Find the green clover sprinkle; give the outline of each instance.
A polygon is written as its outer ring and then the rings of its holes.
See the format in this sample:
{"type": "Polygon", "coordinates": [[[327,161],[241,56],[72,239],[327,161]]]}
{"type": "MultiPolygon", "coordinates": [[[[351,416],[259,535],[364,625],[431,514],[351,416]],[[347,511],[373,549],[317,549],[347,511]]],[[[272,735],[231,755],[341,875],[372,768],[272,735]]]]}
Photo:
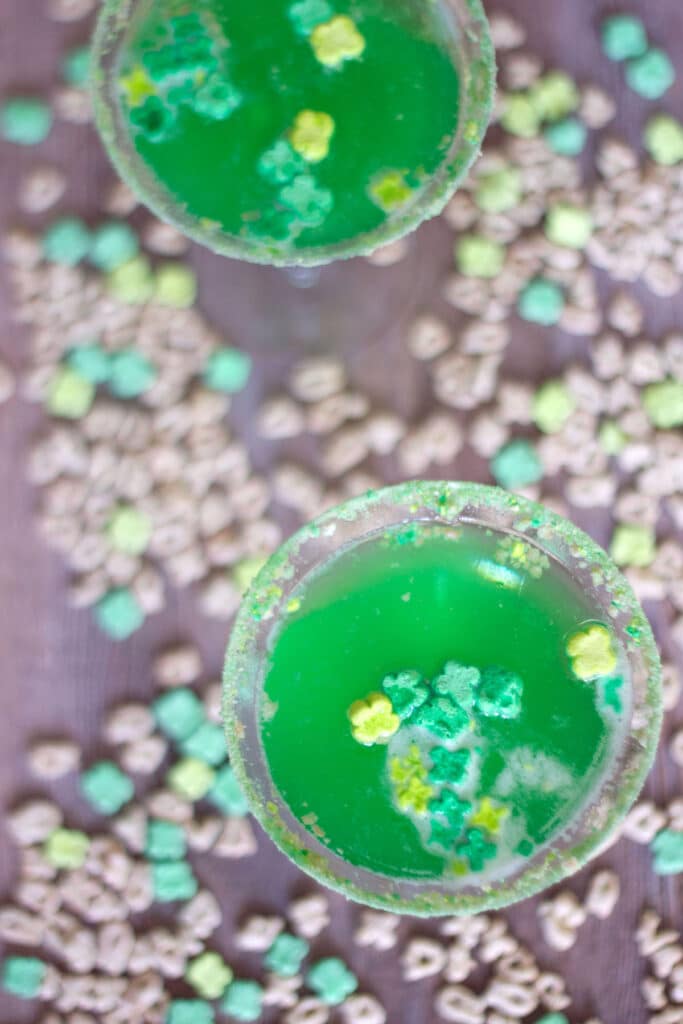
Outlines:
{"type": "Polygon", "coordinates": [[[138,555],[145,551],[151,538],[152,528],[151,522],[145,514],[133,506],[127,505],[120,505],[113,512],[107,525],[107,537],[113,548],[131,555],[138,555]]]}
{"type": "Polygon", "coordinates": [[[110,360],[108,354],[98,342],[88,344],[78,345],[70,349],[67,354],[67,366],[81,377],[95,385],[106,383],[109,379],[110,369],[110,360]]]}
{"type": "Polygon", "coordinates": [[[281,189],[279,196],[283,205],[294,212],[304,227],[316,227],[322,224],[334,205],[333,195],[331,191],[317,184],[312,175],[308,174],[299,174],[281,189]]]}
{"type": "Polygon", "coordinates": [[[667,114],[660,113],[649,119],[644,132],[644,145],[654,160],[664,166],[672,166],[683,161],[683,124],[678,120],[667,114]]]}
{"type": "Polygon", "coordinates": [[[263,987],[256,982],[249,980],[235,980],[229,986],[221,1002],[220,1007],[222,1012],[236,1020],[246,1022],[256,1021],[261,1014],[263,1003],[263,987]]]}
{"type": "Polygon", "coordinates": [[[460,665],[456,662],[451,661],[446,664],[441,674],[434,679],[432,684],[434,689],[439,695],[451,698],[457,704],[469,712],[474,707],[476,691],[481,674],[477,668],[460,665]]]}
{"type": "Polygon", "coordinates": [[[184,309],[192,307],[197,297],[197,277],[194,271],[189,267],[177,262],[168,262],[157,269],[155,280],[155,300],[161,304],[173,308],[184,309]]]}
{"type": "Polygon", "coordinates": [[[89,230],[82,220],[74,217],[66,217],[53,222],[42,237],[42,248],[44,258],[49,262],[73,267],[80,263],[88,254],[91,244],[91,235],[89,230]]]}
{"type": "Polygon", "coordinates": [[[519,92],[507,94],[504,98],[503,111],[501,117],[501,124],[504,129],[511,134],[523,138],[532,138],[538,135],[541,125],[541,120],[535,105],[527,94],[519,92]]]}
{"type": "Polygon", "coordinates": [[[523,682],[520,676],[509,670],[495,666],[485,668],[482,672],[481,682],[477,695],[477,710],[486,717],[493,717],[507,719],[514,719],[519,717],[522,707],[523,682]]]}
{"type": "Polygon", "coordinates": [[[120,267],[137,256],[139,249],[139,244],[136,233],[125,221],[112,221],[102,225],[94,231],[88,254],[88,258],[92,264],[103,272],[108,273],[120,267]]]}
{"type": "Polygon", "coordinates": [[[577,109],[580,102],[580,94],[575,82],[569,75],[561,71],[551,71],[536,81],[529,91],[529,98],[541,121],[557,121],[567,116],[577,109]]]}
{"type": "Polygon", "coordinates": [[[683,426],[683,382],[671,379],[647,385],[642,394],[642,402],[644,410],[654,426],[660,429],[668,430],[676,427],[683,426]]]}
{"type": "Polygon", "coordinates": [[[243,390],[247,383],[251,372],[252,362],[248,354],[231,347],[225,346],[214,351],[210,356],[204,370],[204,382],[210,389],[231,394],[243,390]]]}
{"type": "Polygon", "coordinates": [[[172,862],[156,862],[152,864],[152,875],[154,895],[157,901],[163,902],[188,901],[198,892],[198,884],[190,866],[185,860],[172,862]]]}
{"type": "Polygon", "coordinates": [[[49,104],[39,98],[17,96],[6,101],[0,108],[0,133],[5,141],[19,145],[30,146],[42,143],[48,136],[51,130],[53,122],[53,116],[49,104]]]}
{"type": "Polygon", "coordinates": [[[151,706],[158,725],[162,732],[170,738],[178,742],[186,740],[204,722],[204,709],[202,703],[193,691],[187,688],[176,688],[160,696],[151,706]]]}
{"type": "Polygon", "coordinates": [[[651,48],[645,54],[629,61],[626,66],[626,80],[631,89],[644,98],[650,100],[660,99],[674,85],[676,74],[674,66],[667,54],[663,50],[656,48],[651,48]]]}
{"type": "Polygon", "coordinates": [[[454,739],[469,727],[469,719],[467,713],[448,697],[437,697],[436,699],[432,698],[428,703],[419,708],[410,720],[410,725],[416,725],[426,729],[442,739],[454,739]]]}
{"type": "Polygon", "coordinates": [[[569,390],[562,380],[551,380],[543,384],[534,395],[532,412],[534,423],[543,433],[552,434],[560,431],[575,409],[575,401],[569,390]]]}
{"type": "Polygon", "coordinates": [[[305,170],[306,164],[304,160],[293,148],[287,140],[280,139],[260,157],[257,167],[259,173],[270,183],[276,185],[285,184],[305,170]]]}
{"type": "Polygon", "coordinates": [[[184,979],[194,988],[198,995],[205,999],[219,999],[233,979],[233,971],[218,953],[211,951],[207,951],[192,959],[187,966],[184,979]]]}
{"type": "Polygon", "coordinates": [[[141,254],[111,272],[107,278],[107,287],[112,297],[125,304],[132,305],[140,305],[146,303],[152,298],[155,288],[155,281],[149,260],[141,254]]]}
{"type": "Polygon", "coordinates": [[[215,1018],[214,1008],[207,1002],[203,1000],[175,999],[170,1002],[166,1013],[165,1024],[214,1024],[215,1018]]]}
{"type": "Polygon", "coordinates": [[[318,996],[325,1003],[329,1005],[339,1005],[358,988],[358,982],[356,977],[340,958],[329,957],[319,961],[311,967],[306,976],[306,983],[318,996]]]}
{"type": "Polygon", "coordinates": [[[249,807],[247,800],[231,766],[225,765],[216,772],[212,787],[208,793],[208,799],[225,814],[237,817],[243,817],[248,813],[249,807]]]}
{"type": "Polygon", "coordinates": [[[494,214],[506,212],[518,205],[522,197],[523,191],[520,171],[516,168],[511,166],[505,166],[482,175],[478,179],[474,197],[478,207],[485,212],[494,214]]]}
{"type": "Polygon", "coordinates": [[[455,247],[455,259],[458,270],[465,276],[484,278],[492,278],[497,276],[502,270],[505,260],[505,249],[503,245],[491,239],[478,235],[464,235],[457,240],[455,247]]]}
{"type": "Polygon", "coordinates": [[[329,20],[333,14],[333,10],[327,0],[300,0],[289,7],[287,13],[298,35],[308,37],[313,29],[318,25],[329,20]]]}
{"type": "Polygon", "coordinates": [[[153,364],[144,356],[133,348],[127,348],[112,355],[110,365],[110,376],[108,384],[110,391],[117,397],[123,399],[130,399],[138,397],[149,389],[156,379],[157,371],[153,364]]]}
{"type": "Polygon", "coordinates": [[[483,831],[473,828],[467,830],[465,834],[465,841],[457,847],[458,853],[466,858],[472,871],[477,872],[482,871],[486,861],[496,856],[496,845],[487,840],[483,831]]]}
{"type": "Polygon", "coordinates": [[[114,640],[125,640],[141,627],[144,621],[144,614],[134,594],[127,587],[120,587],[109,590],[96,604],[94,614],[97,625],[114,640]]]}
{"type": "Polygon", "coordinates": [[[69,50],[63,59],[61,67],[62,77],[68,84],[77,88],[82,88],[87,86],[89,81],[91,58],[90,48],[87,46],[80,46],[69,50]]]}
{"type": "Polygon", "coordinates": [[[43,853],[47,861],[54,867],[58,869],[76,869],[84,865],[90,844],[90,838],[84,833],[80,831],[59,828],[50,834],[43,847],[43,853]]]}
{"type": "Polygon", "coordinates": [[[188,757],[198,759],[205,762],[213,767],[217,767],[225,761],[227,756],[227,748],[223,729],[218,724],[211,722],[205,722],[188,738],[183,742],[181,748],[184,755],[188,757]]]}
{"type": "Polygon", "coordinates": [[[623,711],[623,704],[620,692],[623,688],[623,679],[619,676],[601,680],[602,701],[604,705],[619,714],[623,711]]]}
{"type": "Polygon", "coordinates": [[[446,849],[451,849],[460,834],[460,828],[455,833],[451,826],[435,816],[430,821],[430,832],[428,840],[428,844],[438,845],[446,849]]]}
{"type": "Polygon", "coordinates": [[[242,101],[242,94],[230,83],[218,77],[210,77],[192,96],[192,106],[196,113],[204,117],[217,121],[226,120],[240,105],[242,101]]]}
{"type": "Polygon", "coordinates": [[[610,60],[618,62],[642,56],[648,49],[648,38],[645,28],[641,19],[635,16],[624,14],[619,14],[604,19],[601,26],[601,40],[603,52],[610,60]]]}
{"type": "Polygon", "coordinates": [[[651,527],[632,524],[619,524],[614,531],[610,546],[610,553],[617,564],[623,566],[645,567],[651,564],[656,554],[655,536],[654,531],[651,527]]]}
{"type": "Polygon", "coordinates": [[[653,870],[660,875],[670,875],[683,873],[683,832],[670,829],[666,829],[659,832],[651,844],[651,849],[653,856],[653,870]]]}
{"type": "Polygon", "coordinates": [[[174,861],[183,859],[186,853],[187,844],[184,830],[177,823],[158,819],[150,819],[147,824],[145,847],[145,856],[152,861],[174,861]]]}
{"type": "Polygon", "coordinates": [[[194,758],[186,757],[177,761],[168,772],[166,779],[169,788],[180,796],[193,802],[200,800],[208,793],[214,782],[215,774],[212,768],[204,761],[194,758]]]}
{"type": "Polygon", "coordinates": [[[419,673],[413,670],[406,670],[394,676],[386,676],[382,683],[382,689],[389,699],[394,712],[403,720],[408,719],[416,709],[426,702],[429,696],[429,689],[419,673]]]}
{"type": "Polygon", "coordinates": [[[527,321],[545,326],[551,326],[557,324],[561,317],[565,304],[564,294],[562,288],[554,282],[545,278],[539,277],[530,281],[520,293],[517,309],[521,318],[527,321]]]}
{"type": "Polygon", "coordinates": [[[472,809],[472,802],[459,798],[452,790],[444,789],[437,799],[430,800],[429,810],[432,814],[444,817],[448,823],[454,838],[462,831],[466,817],[472,809]]]}
{"type": "Polygon", "coordinates": [[[277,936],[264,958],[264,965],[266,969],[282,977],[291,977],[297,975],[302,963],[310,949],[308,942],[301,938],[287,933],[283,933],[277,936]]]}
{"type": "Polygon", "coordinates": [[[432,767],[428,774],[429,781],[436,783],[445,783],[456,785],[464,780],[472,759],[472,752],[468,747],[452,751],[445,747],[435,747],[428,752],[432,762],[432,767]]]}
{"type": "Polygon", "coordinates": [[[548,210],[545,223],[545,232],[547,237],[553,244],[563,247],[575,249],[583,249],[588,243],[593,233],[593,221],[590,212],[586,209],[567,203],[557,203],[548,210]]]}
{"type": "Polygon", "coordinates": [[[581,154],[585,147],[588,135],[588,130],[581,120],[575,117],[567,117],[548,125],[544,130],[543,135],[549,147],[558,155],[570,157],[575,157],[581,154]]]}
{"type": "Polygon", "coordinates": [[[522,488],[538,482],[543,477],[543,467],[532,443],[524,439],[515,439],[502,446],[492,460],[490,464],[491,471],[498,484],[510,490],[522,488]]]}
{"type": "Polygon", "coordinates": [[[116,814],[134,795],[134,786],[130,778],[122,772],[118,766],[112,761],[100,761],[81,775],[80,783],[82,792],[92,807],[100,813],[106,815],[116,814]]]}
{"type": "Polygon", "coordinates": [[[63,366],[58,368],[49,384],[46,399],[46,408],[49,413],[54,416],[73,420],[80,419],[87,414],[91,407],[95,397],[95,388],[93,383],[68,366],[63,366]]]}
{"type": "Polygon", "coordinates": [[[33,999],[38,996],[46,974],[46,965],[39,959],[34,957],[12,956],[6,958],[3,963],[0,976],[0,983],[5,990],[13,995],[23,999],[33,999]]]}

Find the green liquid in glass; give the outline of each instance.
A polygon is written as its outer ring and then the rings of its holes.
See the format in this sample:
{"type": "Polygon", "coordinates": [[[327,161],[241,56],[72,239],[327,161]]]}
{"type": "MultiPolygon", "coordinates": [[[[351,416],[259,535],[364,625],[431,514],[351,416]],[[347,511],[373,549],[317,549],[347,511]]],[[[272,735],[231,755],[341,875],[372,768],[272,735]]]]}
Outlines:
{"type": "Polygon", "coordinates": [[[261,707],[261,737],[272,780],[296,818],[348,863],[396,878],[430,879],[470,875],[481,884],[504,877],[571,824],[601,780],[613,745],[621,739],[630,714],[630,686],[625,654],[612,630],[564,568],[525,539],[475,526],[448,527],[416,524],[373,535],[341,551],[300,583],[287,617],[272,633],[261,707]],[[407,717],[387,742],[366,746],[354,738],[349,713],[356,703],[381,692],[385,678],[412,669],[426,683],[432,703],[438,699],[433,683],[450,661],[469,669],[470,689],[459,689],[467,726],[447,740],[407,717]],[[432,788],[424,810],[401,806],[392,771],[406,783],[406,756],[423,764],[421,785],[432,788]],[[449,765],[449,753],[469,749],[467,772],[433,782],[423,776],[436,763],[449,765]],[[456,798],[467,807],[460,821],[450,820],[440,811],[456,798]],[[514,679],[511,703],[496,686],[499,679],[514,679]]]}
{"type": "Polygon", "coordinates": [[[194,0],[157,0],[139,7],[120,57],[119,92],[123,113],[139,156],[186,213],[237,238],[269,247],[276,254],[342,243],[404,215],[416,206],[430,179],[444,161],[458,126],[459,78],[454,61],[455,37],[445,4],[403,0],[194,0]]]}

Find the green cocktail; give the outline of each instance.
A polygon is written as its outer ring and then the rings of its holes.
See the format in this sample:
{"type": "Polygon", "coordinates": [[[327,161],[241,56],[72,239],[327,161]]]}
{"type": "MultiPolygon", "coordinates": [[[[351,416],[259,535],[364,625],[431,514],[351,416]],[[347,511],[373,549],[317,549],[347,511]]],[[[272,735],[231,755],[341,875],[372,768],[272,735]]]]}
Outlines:
{"type": "Polygon", "coordinates": [[[661,718],[659,662],[650,628],[629,587],[603,551],[573,525],[545,509],[497,489],[465,484],[413,483],[367,495],[330,512],[295,535],[267,564],[245,599],[229,647],[225,676],[225,715],[231,756],[263,827],[304,870],[359,901],[413,913],[469,912],[513,902],[573,872],[605,843],[638,793],[654,754],[661,718]]]}
{"type": "Polygon", "coordinates": [[[367,251],[414,228],[424,218],[438,212],[478,152],[490,111],[494,70],[492,49],[480,0],[261,0],[256,5],[234,0],[108,0],[96,33],[94,79],[98,127],[120,172],[158,213],[213,249],[246,259],[277,264],[314,264],[367,251]]]}

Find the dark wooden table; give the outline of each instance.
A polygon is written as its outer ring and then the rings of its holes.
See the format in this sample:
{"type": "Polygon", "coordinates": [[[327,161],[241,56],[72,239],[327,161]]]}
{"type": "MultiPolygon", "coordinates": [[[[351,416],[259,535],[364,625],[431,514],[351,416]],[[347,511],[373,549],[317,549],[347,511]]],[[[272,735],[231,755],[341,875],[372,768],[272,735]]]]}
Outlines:
{"type": "MultiPolygon", "coordinates": [[[[46,549],[35,526],[36,494],[25,479],[24,466],[30,438],[41,425],[41,410],[16,398],[0,408],[0,595],[1,710],[0,717],[0,805],[5,807],[32,790],[23,751],[30,736],[71,734],[93,755],[104,709],[120,698],[148,695],[150,658],[163,642],[188,635],[200,643],[211,671],[218,673],[228,630],[199,616],[192,594],[172,593],[168,608],[123,645],[110,642],[95,628],[88,613],[69,609],[65,600],[66,572],[57,555],[46,549]]],[[[408,414],[418,414],[425,396],[408,360],[401,363],[395,340],[408,316],[426,302],[449,257],[449,240],[441,224],[431,224],[418,231],[408,258],[391,270],[375,271],[362,261],[324,269],[316,286],[306,291],[296,289],[282,272],[239,265],[195,249],[192,258],[200,272],[200,304],[211,320],[256,354],[258,382],[238,404],[240,433],[251,443],[256,466],[267,469],[269,455],[252,435],[250,417],[254,403],[296,351],[292,340],[308,336],[312,346],[323,328],[326,341],[348,353],[354,372],[368,373],[373,393],[380,402],[393,390],[380,368],[388,350],[404,374],[393,400],[408,414]],[[258,296],[273,295],[270,305],[258,296]]],[[[623,894],[616,912],[607,924],[586,923],[573,950],[558,956],[541,941],[533,900],[519,906],[510,915],[517,933],[531,944],[544,965],[558,968],[566,977],[573,997],[572,1020],[581,1021],[595,1013],[607,1024],[642,1024],[648,1018],[638,991],[643,965],[638,961],[633,935],[637,915],[646,904],[657,908],[672,923],[683,923],[680,879],[660,879],[650,871],[647,850],[622,841],[602,858],[620,872],[623,894]]],[[[515,12],[528,28],[530,49],[579,78],[600,83],[619,100],[618,132],[634,143],[640,138],[646,107],[623,88],[622,73],[600,57],[596,30],[601,16],[615,8],[609,0],[495,0],[489,7],[515,12]]],[[[89,26],[84,22],[61,26],[45,18],[44,0],[0,0],[0,92],[50,89],[56,80],[59,57],[65,46],[86,41],[89,26]]],[[[259,856],[205,873],[205,881],[223,894],[226,915],[221,937],[228,953],[235,913],[249,906],[279,906],[308,884],[262,838],[259,856]]],[[[390,1009],[390,1024],[420,1024],[434,1019],[429,982],[406,987],[399,984],[399,966],[386,954],[365,954],[350,942],[351,908],[335,899],[335,928],[325,946],[347,955],[370,991],[376,991],[390,1009]]],[[[94,215],[113,176],[92,128],[60,123],[40,154],[68,172],[69,188],[61,207],[94,215]]],[[[629,8],[643,15],[653,39],[665,46],[683,69],[683,13],[679,0],[631,0],[629,8]]],[[[5,146],[0,159],[0,230],[22,221],[15,199],[20,176],[37,160],[34,152],[5,146]]],[[[7,283],[0,281],[0,351],[19,372],[27,363],[27,333],[12,321],[7,283]]],[[[655,334],[681,320],[683,301],[663,302],[647,298],[648,326],[655,334]]],[[[0,827],[0,891],[9,893],[16,865],[7,832],[0,827]]],[[[661,758],[647,787],[668,799],[681,784],[661,758]]],[[[31,1020],[35,1007],[0,997],[0,1019],[6,1023],[31,1020]]],[[[517,356],[527,376],[538,379],[552,367],[552,357],[537,354],[532,362],[517,356]]],[[[74,809],[74,820],[87,822],[68,787],[59,788],[60,802],[74,809]]],[[[683,80],[662,105],[679,114],[683,106],[683,80]]],[[[587,872],[570,883],[583,894],[587,872]]],[[[668,654],[672,652],[663,628],[657,636],[668,654]]],[[[425,930],[418,922],[406,922],[406,933],[425,930]]],[[[462,476],[467,469],[456,462],[449,476],[462,476]]]]}

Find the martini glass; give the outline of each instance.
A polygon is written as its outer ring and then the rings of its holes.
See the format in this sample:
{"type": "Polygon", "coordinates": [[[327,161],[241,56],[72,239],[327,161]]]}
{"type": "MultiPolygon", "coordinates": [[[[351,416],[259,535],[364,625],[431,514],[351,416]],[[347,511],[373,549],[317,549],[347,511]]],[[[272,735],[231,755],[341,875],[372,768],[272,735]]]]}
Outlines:
{"type": "Polygon", "coordinates": [[[654,758],[661,722],[660,664],[651,629],[627,581],[600,547],[569,521],[536,504],[499,489],[467,483],[421,481],[373,492],[333,509],[299,531],[269,560],[245,597],[231,637],[224,673],[224,716],[231,761],[258,820],[275,843],[304,871],[353,900],[388,910],[418,915],[469,914],[514,903],[562,880],[607,846],[637,795],[654,758]]]}

